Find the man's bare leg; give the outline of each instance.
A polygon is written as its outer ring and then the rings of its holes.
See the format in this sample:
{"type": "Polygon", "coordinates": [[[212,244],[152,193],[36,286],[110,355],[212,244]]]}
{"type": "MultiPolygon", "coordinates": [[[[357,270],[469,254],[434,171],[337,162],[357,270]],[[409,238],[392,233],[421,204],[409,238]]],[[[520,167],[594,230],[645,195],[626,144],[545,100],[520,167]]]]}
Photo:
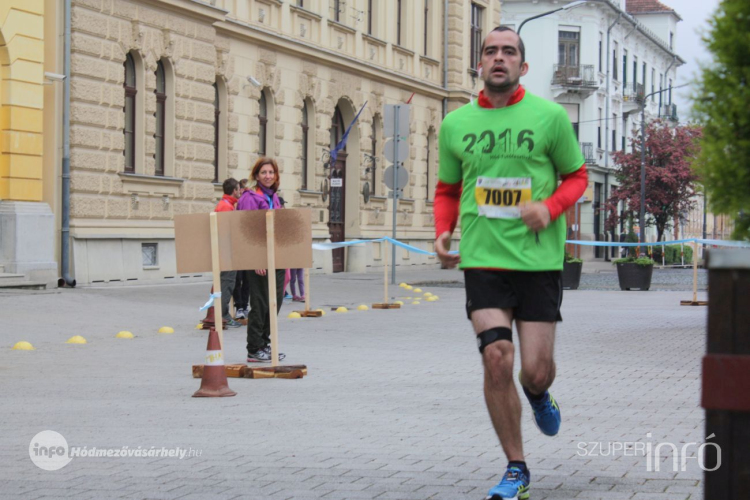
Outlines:
{"type": "MultiPolygon", "coordinates": [[[[483,361],[485,374],[484,381],[484,391],[487,407],[495,430],[508,461],[524,461],[523,446],[520,424],[521,410],[520,400],[513,381],[514,347],[511,341],[501,340],[487,346],[483,353],[483,361]]],[[[512,320],[512,311],[508,309],[481,309],[472,312],[471,319],[476,334],[498,327],[511,328],[512,320]]]]}
{"type": "Polygon", "coordinates": [[[521,384],[530,392],[535,395],[541,395],[552,385],[556,374],[556,366],[554,360],[555,322],[532,322],[516,320],[519,337],[521,364],[521,384]]]}

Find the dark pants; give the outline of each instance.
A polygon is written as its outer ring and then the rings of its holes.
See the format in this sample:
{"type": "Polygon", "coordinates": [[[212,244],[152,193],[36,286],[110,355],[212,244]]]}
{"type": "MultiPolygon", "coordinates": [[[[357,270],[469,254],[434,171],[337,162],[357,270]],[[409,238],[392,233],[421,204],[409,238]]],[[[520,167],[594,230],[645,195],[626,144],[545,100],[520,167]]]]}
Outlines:
{"type": "Polygon", "coordinates": [[[222,315],[223,319],[227,321],[231,320],[233,316],[229,310],[229,305],[235,285],[237,271],[220,272],[221,299],[222,315]]]}
{"type": "MultiPolygon", "coordinates": [[[[248,316],[247,333],[247,349],[249,354],[255,353],[258,350],[270,344],[270,323],[268,289],[268,276],[261,276],[250,270],[247,275],[249,284],[250,302],[251,309],[248,316]]],[[[285,276],[285,269],[275,270],[276,287],[277,315],[281,309],[284,291],[283,288],[285,276]]]]}
{"type": "Polygon", "coordinates": [[[235,309],[247,309],[249,298],[249,288],[248,273],[254,273],[254,271],[237,271],[237,276],[233,294],[234,300],[235,309]]]}

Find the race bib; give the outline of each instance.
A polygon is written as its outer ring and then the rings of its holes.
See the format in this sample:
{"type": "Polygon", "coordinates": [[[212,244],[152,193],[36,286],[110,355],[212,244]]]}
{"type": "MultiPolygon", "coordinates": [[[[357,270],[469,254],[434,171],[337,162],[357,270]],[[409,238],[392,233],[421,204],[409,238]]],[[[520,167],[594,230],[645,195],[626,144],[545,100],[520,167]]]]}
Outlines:
{"type": "Polygon", "coordinates": [[[520,218],[519,204],[532,201],[532,189],[531,178],[500,178],[478,177],[475,190],[475,197],[478,209],[479,215],[491,218],[520,218]]]}

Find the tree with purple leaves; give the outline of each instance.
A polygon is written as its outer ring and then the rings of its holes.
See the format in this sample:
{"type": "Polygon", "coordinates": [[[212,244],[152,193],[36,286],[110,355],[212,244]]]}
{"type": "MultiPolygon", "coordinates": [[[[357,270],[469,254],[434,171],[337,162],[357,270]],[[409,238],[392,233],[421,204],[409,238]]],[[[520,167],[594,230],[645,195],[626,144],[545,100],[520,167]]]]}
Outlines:
{"type": "MultiPolygon", "coordinates": [[[[645,131],[646,138],[645,171],[646,175],[645,196],[646,227],[655,227],[657,231],[657,241],[661,240],[664,233],[694,206],[695,185],[698,177],[693,168],[693,164],[699,152],[699,142],[702,136],[702,129],[695,125],[671,127],[661,120],[656,120],[647,124],[645,131]]],[[[641,181],[641,138],[639,134],[631,139],[631,152],[617,151],[612,155],[617,168],[615,176],[619,185],[613,188],[606,207],[610,214],[607,221],[608,228],[613,228],[631,214],[638,214],[640,207],[641,181]],[[620,202],[624,203],[622,212],[618,212],[618,206],[620,202]]]]}

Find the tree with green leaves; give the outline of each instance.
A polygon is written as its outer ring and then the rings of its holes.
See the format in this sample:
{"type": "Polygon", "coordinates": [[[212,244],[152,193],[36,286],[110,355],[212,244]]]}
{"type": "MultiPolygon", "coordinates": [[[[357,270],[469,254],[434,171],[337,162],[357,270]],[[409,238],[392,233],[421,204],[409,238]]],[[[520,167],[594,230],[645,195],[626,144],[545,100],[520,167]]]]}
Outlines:
{"type": "Polygon", "coordinates": [[[714,213],[729,215],[735,222],[734,239],[750,239],[750,49],[750,0],[723,0],[710,20],[710,33],[703,39],[713,56],[712,62],[703,68],[694,100],[694,110],[704,129],[701,154],[696,166],[706,190],[710,209],[714,213]]]}

